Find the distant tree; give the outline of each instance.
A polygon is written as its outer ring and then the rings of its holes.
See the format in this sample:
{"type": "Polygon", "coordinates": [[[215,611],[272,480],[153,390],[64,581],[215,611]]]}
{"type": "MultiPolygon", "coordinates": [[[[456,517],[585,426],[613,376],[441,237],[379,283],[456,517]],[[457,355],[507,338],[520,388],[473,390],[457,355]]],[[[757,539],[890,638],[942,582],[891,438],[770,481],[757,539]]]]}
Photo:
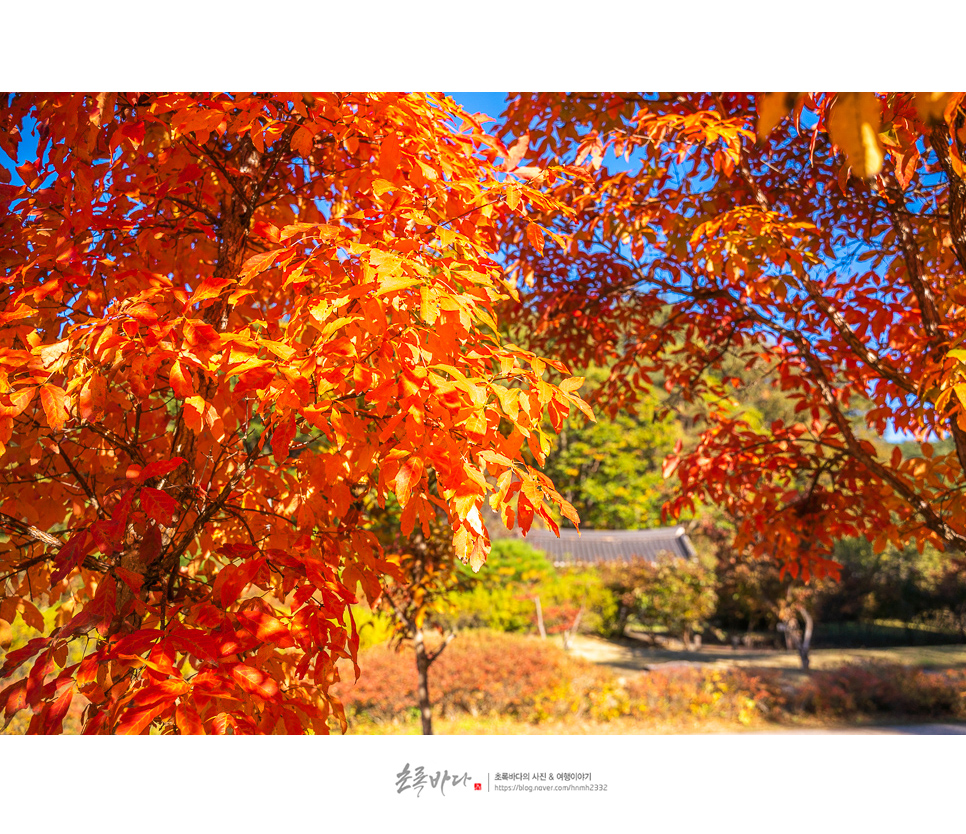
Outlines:
{"type": "MultiPolygon", "coordinates": [[[[564,496],[577,510],[583,526],[593,529],[640,529],[660,525],[662,505],[672,496],[661,473],[664,459],[675,451],[675,443],[681,433],[673,418],[665,413],[659,413],[660,406],[656,397],[640,403],[635,414],[621,413],[589,423],[579,412],[565,421],[548,454],[544,470],[564,496]]],[[[591,384],[604,380],[606,372],[592,368],[588,375],[591,384]]]]}
{"type": "Polygon", "coordinates": [[[640,559],[601,566],[599,571],[603,584],[613,595],[617,604],[603,624],[616,636],[622,635],[631,617],[647,628],[663,628],[669,633],[680,637],[686,648],[691,649],[694,632],[708,621],[715,609],[716,596],[714,571],[698,560],[685,559],[665,552],[655,561],[640,559]]]}

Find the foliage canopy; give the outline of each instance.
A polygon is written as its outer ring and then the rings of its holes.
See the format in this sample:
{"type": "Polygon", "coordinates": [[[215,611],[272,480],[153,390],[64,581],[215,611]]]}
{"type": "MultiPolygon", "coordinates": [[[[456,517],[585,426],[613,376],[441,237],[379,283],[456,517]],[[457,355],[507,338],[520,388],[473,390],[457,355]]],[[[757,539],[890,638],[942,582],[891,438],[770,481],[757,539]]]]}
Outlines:
{"type": "Polygon", "coordinates": [[[531,291],[523,295],[517,315],[535,329],[531,344],[554,350],[585,366],[593,362],[613,368],[597,402],[613,412],[643,399],[657,380],[682,398],[716,402],[695,448],[669,458],[664,473],[677,472],[683,490],[672,511],[691,510],[699,499],[723,506],[738,522],[738,540],[805,577],[837,573],[830,555],[834,540],[859,535],[874,541],[877,550],[912,539],[961,552],[966,544],[966,512],[961,498],[966,466],[966,325],[963,271],[966,266],[966,107],[962,93],[776,93],[759,94],[513,93],[509,101],[504,132],[526,142],[530,171],[568,162],[572,175],[550,192],[576,212],[576,221],[554,214],[513,220],[504,237],[508,258],[531,291]],[[713,373],[730,356],[750,370],[768,366],[775,387],[794,403],[796,419],[756,426],[730,404],[741,399],[741,379],[713,373]],[[862,432],[882,436],[890,428],[920,440],[917,456],[885,455],[862,432]],[[548,228],[571,234],[567,245],[536,251],[527,242],[528,224],[539,218],[548,228]],[[953,440],[948,454],[933,447],[934,436],[953,440]]]}
{"type": "Polygon", "coordinates": [[[83,732],[325,732],[330,716],[344,721],[338,701],[327,696],[341,658],[355,659],[358,637],[348,609],[358,586],[372,602],[391,567],[367,523],[364,498],[399,501],[403,536],[445,512],[457,556],[478,568],[490,547],[479,509],[488,497],[510,526],[526,528],[553,503],[577,520],[545,476],[522,462],[524,444],[542,461],[542,416],[548,409],[558,425],[573,406],[588,409],[574,394],[580,380],[550,381],[565,366],[501,341],[493,308],[512,291],[496,261],[500,216],[536,206],[556,211],[537,186],[514,174],[514,155],[446,98],[416,94],[98,94],[9,95],[0,102],[0,147],[16,161],[23,135],[37,128],[37,158],[19,165],[20,186],[0,169],[0,243],[4,272],[0,309],[0,511],[0,618],[11,622],[18,612],[43,633],[6,657],[1,676],[30,669],[0,694],[5,716],[32,710],[31,732],[58,733],[73,701],[84,705],[83,732]],[[38,608],[60,602],[55,627],[45,630],[38,608]],[[82,661],[70,662],[67,648],[77,640],[86,647],[82,661]]]}

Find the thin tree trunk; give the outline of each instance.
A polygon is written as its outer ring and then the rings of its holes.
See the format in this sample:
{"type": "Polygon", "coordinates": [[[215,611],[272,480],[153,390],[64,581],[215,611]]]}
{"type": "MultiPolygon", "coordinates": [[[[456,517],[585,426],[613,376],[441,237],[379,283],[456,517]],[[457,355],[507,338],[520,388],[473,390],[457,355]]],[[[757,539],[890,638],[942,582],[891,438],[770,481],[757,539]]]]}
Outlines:
{"type": "Polygon", "coordinates": [[[808,670],[810,661],[809,655],[810,647],[810,642],[812,637],[814,624],[813,619],[807,610],[802,606],[798,606],[797,610],[801,615],[805,623],[805,628],[803,636],[799,645],[799,652],[803,670],[808,670]]]}
{"type": "Polygon", "coordinates": [[[569,650],[571,641],[576,633],[580,623],[584,610],[583,606],[581,606],[570,629],[564,634],[564,649],[569,650]]]}
{"type": "Polygon", "coordinates": [[[542,615],[541,601],[539,595],[534,597],[536,612],[538,631],[542,639],[546,639],[547,636],[542,615]]]}
{"type": "Polygon", "coordinates": [[[414,641],[418,679],[418,699],[423,735],[433,735],[432,723],[431,704],[428,685],[428,673],[431,660],[427,654],[422,629],[417,627],[414,631],[414,641]]]}

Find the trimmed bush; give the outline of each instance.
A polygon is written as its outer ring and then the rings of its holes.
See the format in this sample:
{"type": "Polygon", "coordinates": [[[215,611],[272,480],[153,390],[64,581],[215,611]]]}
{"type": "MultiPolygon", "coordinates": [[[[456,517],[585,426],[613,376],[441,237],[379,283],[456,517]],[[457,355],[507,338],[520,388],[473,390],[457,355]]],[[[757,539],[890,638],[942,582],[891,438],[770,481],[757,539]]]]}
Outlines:
{"type": "Polygon", "coordinates": [[[926,718],[966,718],[966,673],[960,670],[937,673],[900,665],[879,663],[866,665],[847,665],[834,670],[815,672],[795,693],[789,706],[790,711],[832,718],[846,718],[887,715],[926,718]]]}
{"type": "MultiPolygon", "coordinates": [[[[535,638],[479,630],[461,633],[433,665],[429,688],[435,711],[441,715],[467,714],[478,715],[494,713],[528,719],[569,711],[577,687],[604,674],[591,664],[572,658],[553,643],[535,638]]],[[[362,653],[359,660],[362,673],[356,684],[339,684],[337,690],[350,716],[364,717],[374,721],[388,721],[409,716],[416,703],[416,671],[411,652],[396,652],[385,646],[377,646],[362,653]]]]}

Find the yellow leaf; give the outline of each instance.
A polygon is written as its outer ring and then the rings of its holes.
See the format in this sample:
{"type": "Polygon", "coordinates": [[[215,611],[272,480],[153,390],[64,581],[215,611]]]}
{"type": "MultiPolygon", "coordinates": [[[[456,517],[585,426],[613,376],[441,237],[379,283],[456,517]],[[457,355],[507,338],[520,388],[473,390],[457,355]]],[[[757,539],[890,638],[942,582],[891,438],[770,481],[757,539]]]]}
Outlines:
{"type": "Polygon", "coordinates": [[[764,141],[774,128],[781,122],[794,106],[798,95],[796,92],[766,92],[761,94],[758,104],[758,114],[757,134],[759,142],[764,141]]]}
{"type": "Polygon", "coordinates": [[[70,345],[69,340],[65,339],[54,344],[41,347],[39,351],[44,367],[49,368],[67,352],[70,345]]]}
{"type": "Polygon", "coordinates": [[[571,377],[562,381],[559,386],[560,390],[566,393],[570,393],[580,388],[585,381],[585,377],[575,376],[576,377],[571,377]]]}
{"type": "Polygon", "coordinates": [[[379,278],[379,288],[375,294],[377,297],[388,293],[398,291],[422,283],[422,279],[418,278],[414,278],[401,274],[396,275],[391,275],[379,278]]]}
{"type": "Polygon", "coordinates": [[[397,187],[392,183],[384,179],[378,178],[373,181],[372,186],[373,191],[376,196],[379,197],[386,192],[397,187]]]}
{"type": "Polygon", "coordinates": [[[841,149],[856,176],[867,178],[875,176],[881,169],[883,161],[883,152],[878,136],[880,124],[880,108],[878,100],[872,92],[839,92],[827,119],[828,131],[833,142],[841,149]]]}
{"type": "Polygon", "coordinates": [[[950,92],[916,92],[914,96],[916,107],[922,120],[928,125],[937,125],[943,123],[946,107],[952,95],[950,92]]]}
{"type": "Polygon", "coordinates": [[[426,324],[433,325],[437,319],[439,308],[435,292],[429,287],[424,285],[420,289],[420,316],[426,324]]]}

